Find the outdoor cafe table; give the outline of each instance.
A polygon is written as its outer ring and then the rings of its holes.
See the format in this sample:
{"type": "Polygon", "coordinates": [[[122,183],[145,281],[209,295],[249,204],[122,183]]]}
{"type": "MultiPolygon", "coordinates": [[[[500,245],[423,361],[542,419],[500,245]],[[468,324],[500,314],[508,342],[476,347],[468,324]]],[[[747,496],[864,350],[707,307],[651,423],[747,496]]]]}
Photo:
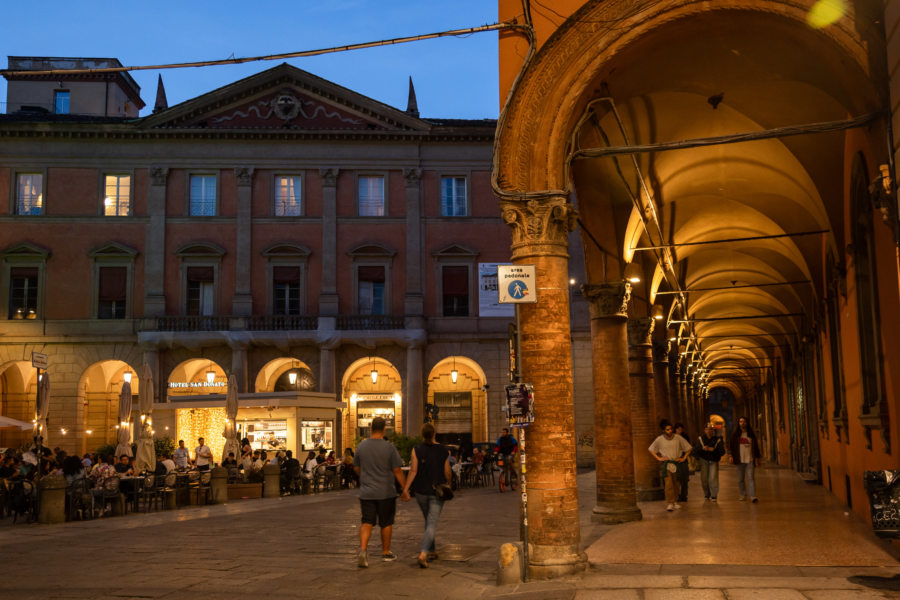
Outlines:
{"type": "Polygon", "coordinates": [[[146,477],[142,476],[120,476],[120,491],[126,495],[127,501],[131,503],[134,512],[138,512],[138,502],[141,490],[143,487],[146,477]]]}

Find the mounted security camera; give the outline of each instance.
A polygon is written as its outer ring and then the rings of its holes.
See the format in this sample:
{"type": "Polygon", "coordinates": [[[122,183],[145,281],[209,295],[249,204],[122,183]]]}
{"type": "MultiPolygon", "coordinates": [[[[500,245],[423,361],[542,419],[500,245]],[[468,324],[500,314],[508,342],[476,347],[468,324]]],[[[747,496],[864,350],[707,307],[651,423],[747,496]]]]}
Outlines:
{"type": "Polygon", "coordinates": [[[487,384],[483,384],[481,388],[482,391],[487,391],[490,387],[491,386],[487,384]]]}

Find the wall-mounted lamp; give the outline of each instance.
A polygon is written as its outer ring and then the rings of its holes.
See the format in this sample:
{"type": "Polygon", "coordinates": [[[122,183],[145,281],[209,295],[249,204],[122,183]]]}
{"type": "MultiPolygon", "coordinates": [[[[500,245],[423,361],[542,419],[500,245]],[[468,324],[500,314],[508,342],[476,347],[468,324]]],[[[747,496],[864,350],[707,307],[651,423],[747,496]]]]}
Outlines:
{"type": "Polygon", "coordinates": [[[295,385],[297,380],[297,373],[294,367],[294,363],[292,360],[291,369],[288,374],[288,379],[291,386],[295,385]]]}
{"type": "Polygon", "coordinates": [[[132,372],[129,370],[124,373],[123,378],[125,382],[130,384],[132,380],[132,372]]]}
{"type": "Polygon", "coordinates": [[[372,369],[370,372],[371,380],[373,384],[377,383],[378,376],[378,372],[375,366],[375,359],[373,355],[372,360],[372,369]]]}
{"type": "Polygon", "coordinates": [[[206,379],[208,384],[212,384],[214,382],[216,374],[214,370],[213,369],[212,364],[210,361],[209,367],[206,373],[206,379]]]}
{"type": "Polygon", "coordinates": [[[625,267],[625,280],[633,284],[639,283],[642,279],[641,274],[642,276],[640,264],[634,263],[628,263],[625,267]]]}
{"type": "Polygon", "coordinates": [[[456,384],[458,379],[458,372],[455,366],[455,356],[453,359],[453,367],[450,374],[451,376],[451,380],[453,384],[456,384]]]}

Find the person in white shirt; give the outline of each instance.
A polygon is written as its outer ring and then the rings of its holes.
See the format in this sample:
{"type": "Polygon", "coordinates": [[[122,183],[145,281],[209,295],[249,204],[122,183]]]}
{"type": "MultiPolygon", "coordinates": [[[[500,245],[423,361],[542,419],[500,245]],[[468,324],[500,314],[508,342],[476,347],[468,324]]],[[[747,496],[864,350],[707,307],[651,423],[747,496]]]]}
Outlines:
{"type": "Polygon", "coordinates": [[[166,474],[170,473],[176,469],[176,464],[170,456],[166,456],[161,462],[166,468],[166,474]]]}
{"type": "Polygon", "coordinates": [[[204,438],[200,437],[198,440],[198,445],[195,450],[195,463],[198,470],[202,471],[209,470],[212,462],[213,456],[211,450],[204,442],[204,438]]]}
{"type": "Polygon", "coordinates": [[[663,472],[662,477],[665,483],[665,495],[668,512],[680,507],[678,501],[680,490],[680,483],[677,476],[677,464],[684,462],[691,451],[691,446],[684,437],[675,434],[673,426],[667,421],[663,421],[662,425],[664,433],[656,438],[648,449],[655,458],[662,463],[663,472]]]}
{"type": "Polygon", "coordinates": [[[174,461],[176,468],[183,469],[187,469],[190,461],[190,453],[184,444],[184,440],[179,440],[179,447],[174,452],[174,461]]]}

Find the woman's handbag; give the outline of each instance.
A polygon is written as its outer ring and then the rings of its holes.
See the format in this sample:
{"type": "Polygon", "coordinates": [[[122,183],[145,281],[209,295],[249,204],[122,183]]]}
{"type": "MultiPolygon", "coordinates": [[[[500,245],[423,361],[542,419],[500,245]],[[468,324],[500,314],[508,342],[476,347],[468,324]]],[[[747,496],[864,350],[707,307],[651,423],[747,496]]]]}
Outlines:
{"type": "Polygon", "coordinates": [[[689,455],[687,460],[688,464],[688,468],[690,472],[695,472],[700,470],[699,460],[691,454],[689,455]]]}
{"type": "Polygon", "coordinates": [[[442,501],[448,501],[453,499],[454,493],[449,485],[445,483],[433,484],[433,489],[437,498],[442,501]]]}

